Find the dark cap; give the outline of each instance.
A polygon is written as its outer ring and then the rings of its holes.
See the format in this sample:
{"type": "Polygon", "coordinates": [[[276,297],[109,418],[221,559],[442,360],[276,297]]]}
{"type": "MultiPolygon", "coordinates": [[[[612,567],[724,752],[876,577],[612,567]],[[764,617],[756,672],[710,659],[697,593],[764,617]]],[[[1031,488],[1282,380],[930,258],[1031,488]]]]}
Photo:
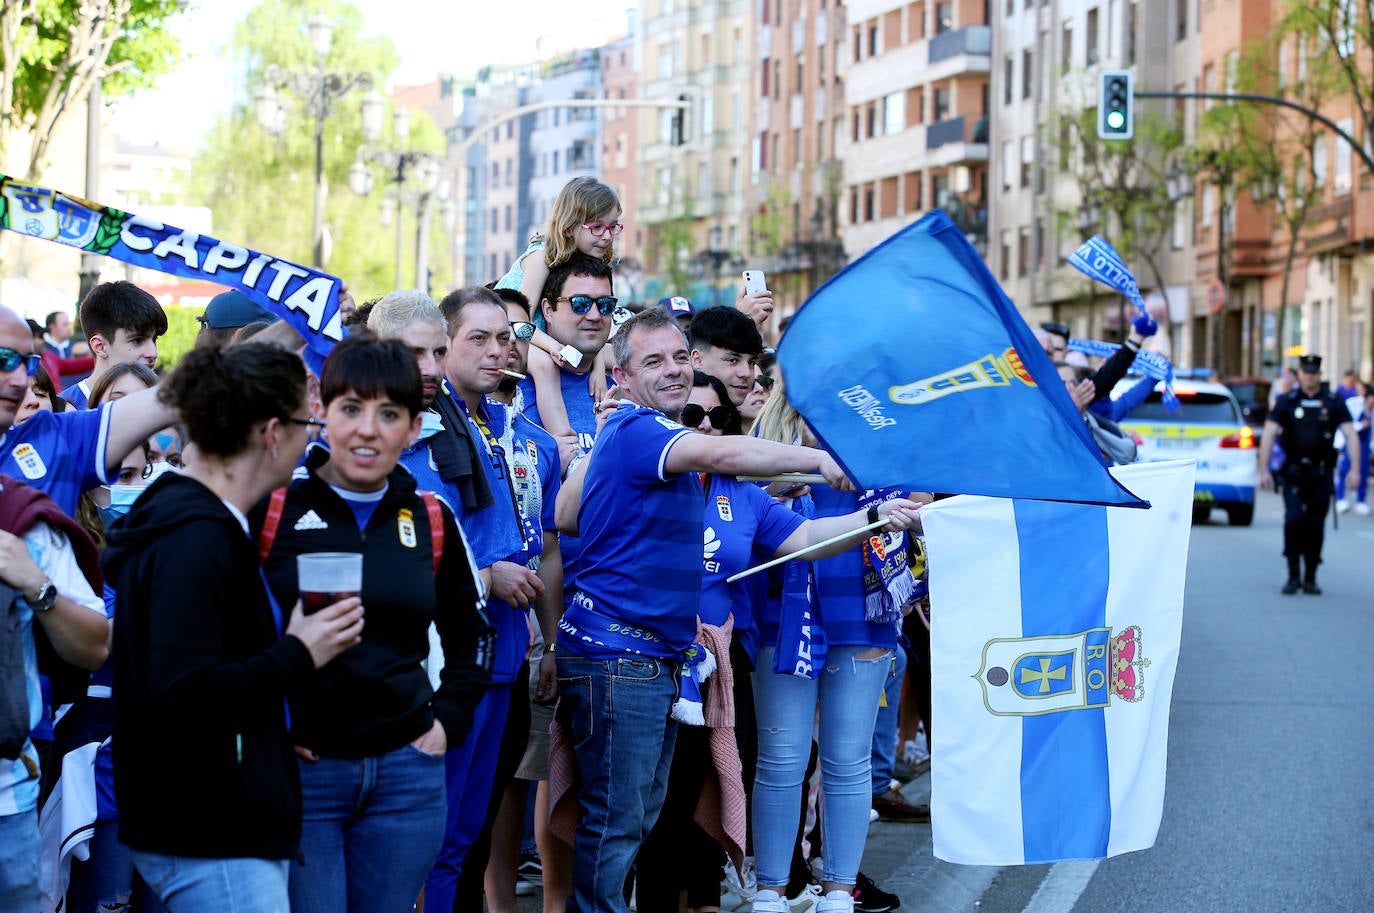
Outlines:
{"type": "Polygon", "coordinates": [[[239,328],[258,321],[276,321],[277,316],[242,293],[231,290],[215,296],[208,305],[204,314],[198,318],[209,329],[222,329],[239,328]]]}
{"type": "Polygon", "coordinates": [[[1320,373],[1322,368],[1322,356],[1313,354],[1308,354],[1299,357],[1299,370],[1311,373],[1320,373]]]}
{"type": "Polygon", "coordinates": [[[43,335],[46,331],[45,327],[32,318],[26,318],[26,321],[32,334],[37,335],[43,335]]]}
{"type": "Polygon", "coordinates": [[[690,318],[695,312],[692,304],[688,298],[681,296],[673,296],[660,299],[657,305],[667,310],[676,317],[686,317],[690,318]]]}
{"type": "Polygon", "coordinates": [[[1063,323],[1047,322],[1041,323],[1041,329],[1051,334],[1061,336],[1067,339],[1072,334],[1069,326],[1063,323]]]}

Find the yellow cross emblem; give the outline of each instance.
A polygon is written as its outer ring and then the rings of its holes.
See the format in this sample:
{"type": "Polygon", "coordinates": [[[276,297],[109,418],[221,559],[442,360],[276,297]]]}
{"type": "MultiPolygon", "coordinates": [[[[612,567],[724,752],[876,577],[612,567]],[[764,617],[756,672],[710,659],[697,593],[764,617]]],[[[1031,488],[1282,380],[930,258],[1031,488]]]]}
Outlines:
{"type": "Polygon", "coordinates": [[[1047,693],[1051,690],[1050,679],[1062,681],[1066,678],[1067,666],[1061,666],[1051,670],[1052,658],[1039,658],[1039,671],[1023,668],[1021,672],[1020,685],[1026,685],[1039,681],[1039,693],[1047,693]]]}

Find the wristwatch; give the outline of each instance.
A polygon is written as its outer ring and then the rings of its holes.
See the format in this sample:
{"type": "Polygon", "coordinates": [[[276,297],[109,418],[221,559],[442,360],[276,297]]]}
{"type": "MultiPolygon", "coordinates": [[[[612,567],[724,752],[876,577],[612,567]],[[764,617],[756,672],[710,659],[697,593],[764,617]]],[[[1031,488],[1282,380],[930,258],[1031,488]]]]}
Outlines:
{"type": "Polygon", "coordinates": [[[543,648],[543,655],[554,654],[556,651],[556,642],[550,641],[546,641],[543,648]]]}
{"type": "Polygon", "coordinates": [[[31,597],[25,594],[26,599],[33,611],[40,613],[49,612],[56,603],[58,596],[57,588],[50,579],[46,578],[35,596],[31,597]]]}

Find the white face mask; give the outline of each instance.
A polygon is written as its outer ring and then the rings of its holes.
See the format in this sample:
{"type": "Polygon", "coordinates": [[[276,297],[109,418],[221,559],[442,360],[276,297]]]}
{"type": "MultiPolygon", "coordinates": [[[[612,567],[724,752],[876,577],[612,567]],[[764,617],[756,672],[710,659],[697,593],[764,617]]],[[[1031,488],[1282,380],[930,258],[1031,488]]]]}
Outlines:
{"type": "Polygon", "coordinates": [[[146,477],[145,486],[150,485],[165,473],[175,473],[179,470],[166,461],[160,461],[150,465],[149,475],[146,477]]]}

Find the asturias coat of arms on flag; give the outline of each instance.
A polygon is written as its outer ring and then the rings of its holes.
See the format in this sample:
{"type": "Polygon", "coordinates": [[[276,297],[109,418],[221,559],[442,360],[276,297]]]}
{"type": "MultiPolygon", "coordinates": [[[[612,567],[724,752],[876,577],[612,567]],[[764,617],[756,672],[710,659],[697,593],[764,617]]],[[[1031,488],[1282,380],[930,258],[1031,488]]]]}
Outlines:
{"type": "Polygon", "coordinates": [[[1134,703],[1143,697],[1143,674],[1150,661],[1141,654],[1141,629],[1134,624],[1113,638],[1110,627],[1094,628],[1077,634],[1020,638],[998,638],[986,642],[982,654],[982,664],[975,677],[982,687],[984,704],[989,713],[1000,716],[1029,716],[1107,706],[1113,697],[1134,703]]]}

